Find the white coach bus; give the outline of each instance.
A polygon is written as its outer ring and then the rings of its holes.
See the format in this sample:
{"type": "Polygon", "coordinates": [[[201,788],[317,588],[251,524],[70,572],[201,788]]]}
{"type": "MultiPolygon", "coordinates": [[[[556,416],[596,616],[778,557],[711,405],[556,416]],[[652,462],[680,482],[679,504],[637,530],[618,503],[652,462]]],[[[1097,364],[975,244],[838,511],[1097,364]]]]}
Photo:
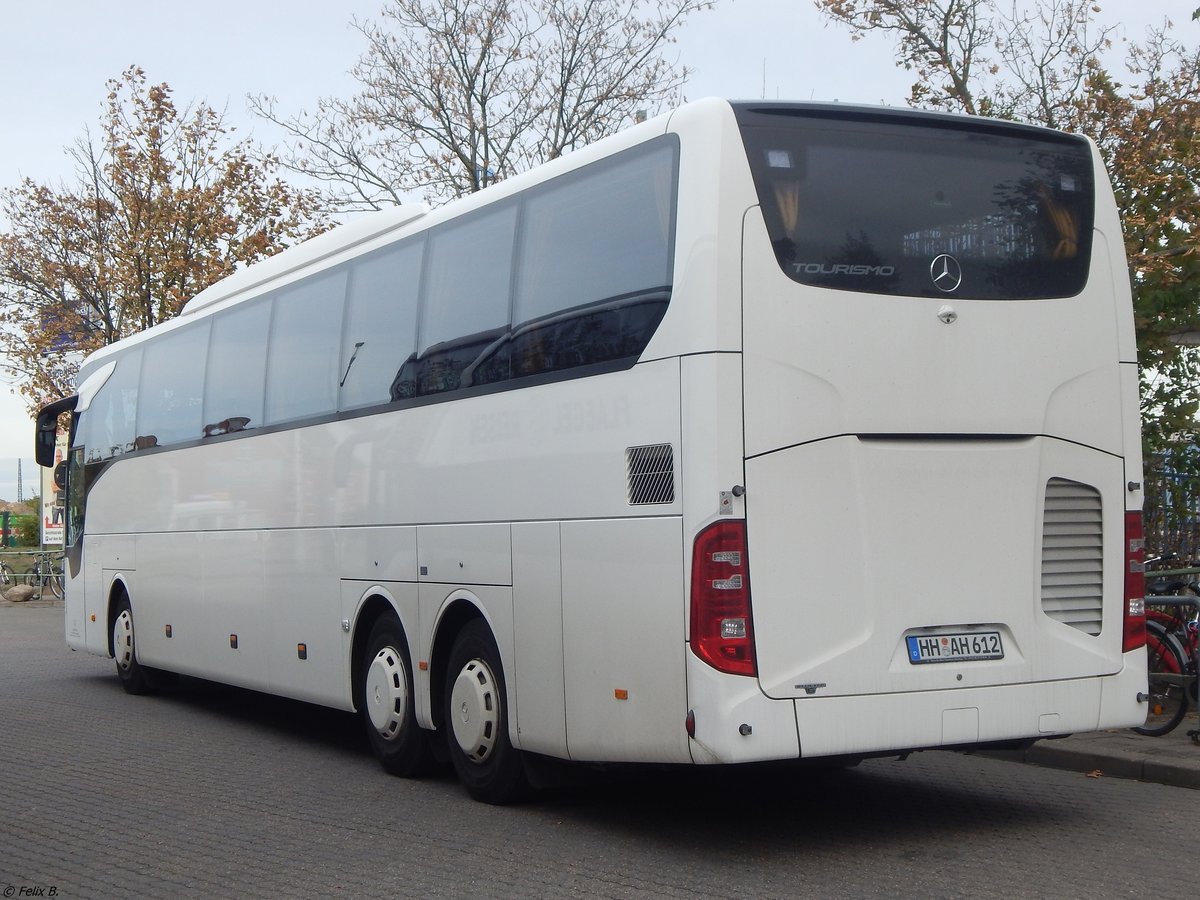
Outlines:
{"type": "Polygon", "coordinates": [[[70,410],[65,632],[70,646],[113,657],[125,687],[140,694],[176,672],[358,712],[386,769],[412,776],[446,753],[473,797],[499,803],[518,795],[537,760],[711,764],[825,758],[834,762],[925,747],[969,748],[1139,723],[1146,718],[1138,384],[1130,292],[1116,205],[1097,151],[1086,139],[1013,123],[891,109],[701,100],[430,213],[402,208],[344,226],[240,272],[198,294],[176,319],[92,354],[79,371],[77,395],[47,406],[39,417],[39,462],[51,463],[56,417],[70,410]]]}

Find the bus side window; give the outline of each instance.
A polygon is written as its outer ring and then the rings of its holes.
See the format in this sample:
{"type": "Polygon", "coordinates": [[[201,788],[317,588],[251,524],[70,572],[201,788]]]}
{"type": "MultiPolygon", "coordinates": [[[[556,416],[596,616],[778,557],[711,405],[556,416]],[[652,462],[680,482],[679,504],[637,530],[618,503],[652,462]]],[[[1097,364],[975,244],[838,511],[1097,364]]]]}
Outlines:
{"type": "Polygon", "coordinates": [[[400,380],[396,370],[412,355],[416,344],[417,305],[425,240],[418,239],[369,255],[351,266],[339,378],[339,410],[353,409],[397,399],[395,383],[400,380]]]}
{"type": "Polygon", "coordinates": [[[96,394],[81,421],[79,439],[79,444],[88,448],[89,459],[99,461],[122,455],[133,450],[135,445],[138,390],[143,350],[139,347],[121,353],[116,359],[116,369],[96,394]]]}
{"type": "Polygon", "coordinates": [[[637,356],[644,350],[665,309],[671,283],[675,203],[675,146],[665,141],[640,148],[547,185],[526,200],[514,308],[514,375],[529,375],[637,356]]]}
{"type": "Polygon", "coordinates": [[[339,344],[335,337],[340,334],[348,271],[343,268],[296,285],[283,288],[275,294],[267,361],[264,422],[271,424],[330,413],[335,409],[338,378],[339,344]]]}
{"type": "Polygon", "coordinates": [[[240,429],[262,426],[266,355],[267,331],[272,307],[269,300],[260,300],[219,313],[214,317],[206,378],[202,422],[206,423],[201,434],[207,436],[226,433],[220,424],[234,420],[244,421],[240,429]]]}
{"type": "Polygon", "coordinates": [[[200,433],[205,364],[208,351],[210,322],[205,320],[195,325],[182,328],[147,346],[143,361],[139,393],[137,435],[134,441],[136,451],[195,439],[200,433]]]}
{"type": "Polygon", "coordinates": [[[422,293],[422,314],[418,355],[422,363],[414,380],[417,396],[459,389],[464,371],[508,327],[512,253],[515,236],[517,205],[509,203],[482,211],[451,226],[433,231],[429,243],[427,271],[422,293]]]}

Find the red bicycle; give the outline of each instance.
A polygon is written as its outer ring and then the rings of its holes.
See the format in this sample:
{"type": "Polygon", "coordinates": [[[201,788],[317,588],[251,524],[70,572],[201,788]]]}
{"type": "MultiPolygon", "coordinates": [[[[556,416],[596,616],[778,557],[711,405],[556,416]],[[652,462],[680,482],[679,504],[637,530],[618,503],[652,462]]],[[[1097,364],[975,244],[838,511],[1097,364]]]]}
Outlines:
{"type": "MultiPolygon", "coordinates": [[[[1200,634],[1200,585],[1193,571],[1158,572],[1147,584],[1146,604],[1149,707],[1146,724],[1133,729],[1139,734],[1157,736],[1168,734],[1184,719],[1190,705],[1196,705],[1200,681],[1197,664],[1200,634]]],[[[1188,732],[1193,741],[1200,743],[1200,728],[1188,732]]],[[[1152,561],[1167,561],[1173,559],[1173,554],[1152,561]]]]}

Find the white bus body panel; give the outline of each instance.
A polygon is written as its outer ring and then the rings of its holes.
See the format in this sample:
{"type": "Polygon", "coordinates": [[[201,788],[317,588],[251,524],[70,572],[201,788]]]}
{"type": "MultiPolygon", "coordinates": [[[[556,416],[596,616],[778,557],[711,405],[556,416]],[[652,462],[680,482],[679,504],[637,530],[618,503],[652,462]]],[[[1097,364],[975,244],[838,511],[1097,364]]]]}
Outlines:
{"type": "Polygon", "coordinates": [[[759,678],[768,697],[809,697],[804,685],[818,685],[818,697],[950,689],[1113,674],[1121,667],[1121,603],[1106,604],[1099,636],[1088,635],[1045,614],[1041,602],[1043,496],[1030,488],[1056,477],[1107,488],[1102,494],[1107,585],[1123,586],[1120,566],[1124,515],[1121,460],[1064,442],[1039,437],[1013,442],[866,441],[849,435],[771,454],[747,463],[747,500],[752,592],[759,678]],[[908,659],[905,636],[961,627],[1000,631],[1004,659],[914,666],[908,659]]]}
{"type": "MultiPolygon", "coordinates": [[[[492,625],[512,689],[514,743],[546,753],[585,759],[685,760],[684,621],[680,499],[641,508],[628,505],[626,447],[667,443],[680,458],[679,359],[664,359],[616,373],[299,428],[215,440],[205,445],[116,459],[91,486],[83,552],[87,577],[71,582],[68,606],[87,596],[86,648],[108,654],[107,614],[113,579],[119,574],[135,606],[139,659],[148,665],[343,708],[354,705],[349,682],[351,639],[341,620],[354,622],[372,584],[397,607],[414,662],[428,660],[441,611],[454,599],[468,597],[492,625]],[[514,617],[522,620],[520,656],[515,650],[514,617]],[[540,568],[560,540],[555,569],[540,568]],[[134,565],[134,547],[144,553],[145,569],[134,565]],[[298,658],[297,644],[306,644],[308,660],[298,658]],[[621,653],[601,651],[619,643],[621,653]]],[[[428,674],[417,671],[418,718],[431,725],[428,674]]]]}
{"type": "Polygon", "coordinates": [[[514,670],[509,674],[510,696],[515,697],[516,711],[514,718],[519,724],[514,743],[523,749],[560,758],[568,757],[566,710],[561,543],[559,522],[514,523],[512,530],[514,649],[514,670]]]}
{"type": "Polygon", "coordinates": [[[1136,693],[1144,688],[1144,676],[1138,673],[1138,665],[1133,665],[1111,680],[1092,677],[1077,680],[1029,682],[1002,686],[972,688],[949,692],[926,691],[897,694],[879,694],[794,701],[804,757],[877,752],[898,747],[968,746],[980,743],[1003,741],[1017,736],[1032,737],[1093,731],[1104,726],[1101,716],[1106,685],[1113,682],[1126,701],[1113,724],[1126,724],[1137,712],[1136,693]]]}
{"type": "MultiPolygon", "coordinates": [[[[89,498],[87,535],[273,530],[283,528],[351,528],[626,517],[629,513],[626,490],[625,448],[645,444],[679,444],[679,361],[670,359],[640,365],[627,371],[306,427],[222,440],[163,453],[149,453],[116,460],[98,479],[89,498]]],[[[475,565],[494,566],[495,542],[482,531],[475,565]]],[[[427,564],[458,567],[448,550],[437,550],[427,564]]],[[[677,502],[655,507],[654,514],[679,513],[677,502]]],[[[355,542],[349,537],[337,541],[345,549],[355,542]]]]}
{"type": "Polygon", "coordinates": [[[689,760],[684,722],[687,708],[686,685],[682,677],[686,647],[683,641],[683,585],[679,563],[683,543],[679,517],[563,522],[562,526],[563,622],[568,745],[571,758],[596,761],[654,762],[684,762],[689,760]]]}

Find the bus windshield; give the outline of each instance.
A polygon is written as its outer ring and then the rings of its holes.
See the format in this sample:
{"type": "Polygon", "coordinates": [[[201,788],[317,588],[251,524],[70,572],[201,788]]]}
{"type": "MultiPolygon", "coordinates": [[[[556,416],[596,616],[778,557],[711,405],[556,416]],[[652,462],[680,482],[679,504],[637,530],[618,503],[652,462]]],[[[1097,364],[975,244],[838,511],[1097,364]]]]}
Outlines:
{"type": "Polygon", "coordinates": [[[738,116],[765,221],[779,264],[791,279],[814,286],[878,294],[992,300],[1070,297],[1085,287],[1090,262],[1094,188],[1089,145],[1081,139],[1035,129],[958,119],[951,128],[942,121],[913,123],[902,114],[868,118],[807,110],[742,107],[738,116]]]}

